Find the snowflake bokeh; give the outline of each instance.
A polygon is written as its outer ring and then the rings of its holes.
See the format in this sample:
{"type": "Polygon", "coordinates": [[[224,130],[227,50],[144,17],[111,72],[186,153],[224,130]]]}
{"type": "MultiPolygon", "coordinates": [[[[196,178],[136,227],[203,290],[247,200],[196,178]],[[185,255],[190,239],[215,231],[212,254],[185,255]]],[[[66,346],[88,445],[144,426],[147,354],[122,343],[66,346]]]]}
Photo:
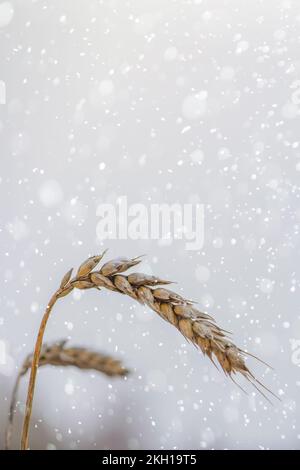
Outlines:
{"type": "MultiPolygon", "coordinates": [[[[300,367],[299,261],[300,89],[300,3],[295,0],[253,0],[249,3],[238,0],[92,0],[85,2],[78,0],[0,0],[0,131],[1,153],[0,190],[1,197],[0,252],[1,261],[0,332],[0,438],[2,443],[11,390],[18,368],[32,348],[42,312],[63,274],[72,266],[78,266],[86,257],[108,247],[110,256],[148,254],[140,270],[176,280],[188,298],[196,299],[226,329],[232,331],[236,342],[274,367],[273,371],[253,360],[249,361],[257,376],[282,399],[272,406],[244,383],[246,395],[157,315],[128,299],[107,293],[76,291],[55,307],[46,335],[47,341],[68,337],[70,342],[100,349],[119,357],[133,371],[128,380],[112,380],[87,372],[46,367],[38,374],[31,435],[32,447],[46,449],[175,449],[296,449],[300,447],[299,408],[300,367]],[[98,204],[116,201],[123,194],[133,203],[200,203],[205,205],[205,242],[202,251],[188,252],[180,239],[167,244],[151,240],[99,240],[96,235],[98,204]]],[[[15,420],[14,444],[17,448],[26,394],[26,379],[22,385],[15,420]]]]}

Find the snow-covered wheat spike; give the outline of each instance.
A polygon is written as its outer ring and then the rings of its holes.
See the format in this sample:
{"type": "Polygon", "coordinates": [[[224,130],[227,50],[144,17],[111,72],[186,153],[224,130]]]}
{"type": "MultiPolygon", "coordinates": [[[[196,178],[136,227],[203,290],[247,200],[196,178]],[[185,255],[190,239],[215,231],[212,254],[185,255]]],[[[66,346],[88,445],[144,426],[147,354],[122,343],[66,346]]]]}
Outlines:
{"type": "Polygon", "coordinates": [[[265,396],[259,386],[266,388],[255,377],[247,367],[245,361],[246,352],[237,347],[227,336],[226,331],[219,327],[211,316],[196,309],[193,302],[172,291],[161,286],[170,284],[170,281],[140,273],[124,274],[129,268],[138,265],[141,261],[141,256],[133,258],[118,258],[105,263],[97,272],[95,269],[105,254],[105,252],[100,255],[91,256],[81,264],[75,277],[71,280],[72,270],[68,271],[64,276],[57,291],[52,296],[43,315],[39,329],[32,360],[27,396],[21,443],[21,450],[29,449],[29,430],[37,371],[42,350],[43,338],[48,320],[54,306],[58,300],[67,295],[75,288],[82,289],[95,289],[99,290],[103,288],[129,296],[141,303],[147,305],[161,317],[174,326],[183,334],[185,338],[201,349],[204,354],[208,356],[215,365],[217,360],[225,373],[233,380],[233,375],[238,373],[244,376],[261,394],[265,396]]]}
{"type": "Polygon", "coordinates": [[[82,288],[90,288],[92,284],[99,289],[104,288],[127,295],[141,303],[146,305],[154,311],[162,318],[177,328],[184,336],[188,340],[201,350],[214,364],[219,363],[225,374],[232,378],[233,375],[238,373],[242,375],[255,386],[255,382],[265,388],[254,376],[245,363],[245,357],[247,353],[235,345],[228,337],[226,331],[217,325],[213,317],[197,309],[193,301],[186,299],[180,295],[162,286],[173,283],[155,276],[151,276],[141,273],[123,274],[130,268],[141,262],[141,256],[132,259],[120,258],[109,261],[98,271],[92,271],[86,276],[71,281],[71,286],[82,288]]]}

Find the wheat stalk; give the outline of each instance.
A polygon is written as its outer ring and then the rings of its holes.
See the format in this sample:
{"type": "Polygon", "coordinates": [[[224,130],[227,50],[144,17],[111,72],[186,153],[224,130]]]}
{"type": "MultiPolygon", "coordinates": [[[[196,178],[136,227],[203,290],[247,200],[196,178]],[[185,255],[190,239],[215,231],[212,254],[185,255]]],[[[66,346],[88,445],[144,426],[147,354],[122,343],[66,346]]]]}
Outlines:
{"type": "MultiPolygon", "coordinates": [[[[108,355],[81,347],[66,347],[67,339],[62,341],[43,345],[39,361],[39,367],[50,365],[64,367],[73,366],[83,370],[94,370],[102,373],[110,377],[119,376],[124,376],[129,373],[128,369],[124,368],[120,361],[108,355]]],[[[8,423],[5,434],[5,450],[10,449],[12,436],[14,411],[16,406],[18,390],[21,379],[28,371],[32,365],[33,354],[29,354],[24,361],[16,379],[11,398],[9,413],[8,423]]]]}
{"type": "Polygon", "coordinates": [[[140,273],[134,273],[127,275],[121,274],[141,262],[141,257],[131,258],[120,258],[106,262],[99,271],[94,270],[106,252],[101,255],[88,258],[79,268],[75,277],[71,279],[73,269],[68,271],[62,280],[59,288],[51,298],[44,314],[39,330],[32,362],[21,442],[21,450],[28,449],[29,428],[36,376],[45,328],[52,309],[57,300],[69,294],[74,288],[83,289],[95,288],[99,290],[103,288],[129,296],[144,305],[148,306],[162,318],[177,328],[184,336],[188,340],[201,349],[204,355],[208,356],[215,365],[217,361],[225,373],[233,380],[233,375],[239,373],[249,381],[263,394],[256,384],[266,387],[258,381],[245,364],[245,356],[250,354],[237,347],[227,336],[228,332],[219,327],[211,316],[196,309],[193,302],[184,298],[176,293],[158,286],[171,284],[173,282],[156,277],[140,273]]]}

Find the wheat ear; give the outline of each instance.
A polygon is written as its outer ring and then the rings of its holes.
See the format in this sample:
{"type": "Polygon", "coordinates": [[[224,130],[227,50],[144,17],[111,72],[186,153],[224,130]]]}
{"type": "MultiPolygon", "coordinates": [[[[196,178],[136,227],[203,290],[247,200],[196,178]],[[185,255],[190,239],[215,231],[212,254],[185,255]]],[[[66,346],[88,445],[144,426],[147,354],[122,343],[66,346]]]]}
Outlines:
{"type": "MultiPolygon", "coordinates": [[[[128,369],[124,368],[120,361],[108,355],[81,347],[65,347],[68,340],[64,340],[51,344],[44,344],[42,348],[39,363],[39,367],[50,365],[62,367],[73,366],[83,370],[94,370],[102,373],[110,377],[120,376],[124,376],[129,373],[128,369]]],[[[8,422],[5,434],[5,449],[9,450],[11,446],[14,413],[17,401],[18,388],[22,377],[27,373],[31,366],[33,354],[29,354],[24,361],[16,379],[11,398],[8,422]]]]}
{"type": "Polygon", "coordinates": [[[247,353],[235,345],[226,335],[226,331],[219,327],[211,316],[196,309],[193,302],[184,298],[176,293],[158,286],[172,284],[170,281],[139,273],[134,273],[127,275],[121,274],[141,262],[141,257],[131,258],[119,258],[105,263],[98,272],[94,270],[106,252],[101,255],[88,258],[79,268],[75,277],[71,280],[72,270],[68,271],[61,282],[60,287],[52,297],[44,314],[37,337],[32,363],[21,442],[21,450],[28,449],[28,442],[29,428],[36,376],[45,328],[52,309],[58,299],[67,295],[75,288],[82,289],[103,288],[127,295],[141,303],[148,306],[165,320],[173,325],[191,342],[202,350],[203,354],[208,356],[215,365],[217,360],[224,372],[233,380],[233,375],[239,373],[254,385],[261,394],[265,396],[255,383],[265,388],[255,377],[245,364],[245,357],[247,353]]]}

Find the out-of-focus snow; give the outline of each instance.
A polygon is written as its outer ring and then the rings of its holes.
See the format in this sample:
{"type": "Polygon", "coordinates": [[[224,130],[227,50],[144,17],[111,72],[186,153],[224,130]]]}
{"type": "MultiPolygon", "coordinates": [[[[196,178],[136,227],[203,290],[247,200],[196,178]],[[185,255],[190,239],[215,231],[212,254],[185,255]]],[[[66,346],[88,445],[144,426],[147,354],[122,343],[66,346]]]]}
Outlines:
{"type": "MultiPolygon", "coordinates": [[[[148,254],[138,270],[178,282],[171,288],[199,303],[198,308],[212,314],[238,345],[272,365],[274,372],[250,357],[247,363],[258,379],[282,398],[272,406],[239,377],[237,382],[249,392],[247,396],[173,328],[154,313],[123,296],[103,291],[75,291],[56,305],[45,337],[47,341],[69,337],[70,344],[87,346],[119,357],[132,372],[127,380],[109,379],[89,371],[45,367],[38,373],[31,438],[33,448],[63,449],[94,448],[235,448],[300,448],[300,406],[299,225],[300,118],[299,41],[300,6],[298,1],[182,0],[132,0],[125,2],[90,0],[82,6],[82,2],[17,0],[0,2],[0,33],[1,67],[0,73],[1,211],[0,236],[0,352],[1,424],[7,419],[9,399],[19,365],[32,349],[42,312],[65,272],[108,246],[107,258],[148,254]],[[187,252],[184,240],[97,240],[97,209],[102,203],[116,203],[124,194],[130,204],[204,204],[204,245],[201,251],[187,252]]],[[[24,411],[25,379],[16,413],[16,442],[24,411]]]]}

